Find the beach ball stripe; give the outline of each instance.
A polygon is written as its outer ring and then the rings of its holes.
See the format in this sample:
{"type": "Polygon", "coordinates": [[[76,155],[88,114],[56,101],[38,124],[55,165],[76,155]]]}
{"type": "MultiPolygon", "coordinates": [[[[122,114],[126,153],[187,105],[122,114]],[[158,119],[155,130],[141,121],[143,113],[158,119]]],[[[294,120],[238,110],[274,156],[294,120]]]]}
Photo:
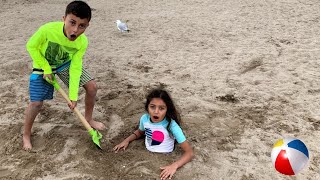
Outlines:
{"type": "Polygon", "coordinates": [[[295,174],[293,169],[292,169],[289,159],[287,157],[287,152],[285,150],[281,150],[277,157],[275,162],[275,166],[276,170],[284,174],[289,175],[293,175],[295,174]]]}
{"type": "Polygon", "coordinates": [[[291,138],[284,138],[286,139],[281,139],[276,142],[273,147],[271,155],[273,165],[274,165],[276,170],[281,173],[287,175],[294,175],[300,172],[306,165],[309,159],[309,155],[308,150],[304,143],[301,141],[297,139],[291,138]]]}
{"type": "Polygon", "coordinates": [[[281,139],[277,141],[274,145],[274,147],[281,147],[284,143],[283,139],[281,139]]]}
{"type": "Polygon", "coordinates": [[[297,139],[295,140],[294,140],[288,143],[288,147],[291,148],[295,149],[303,153],[309,158],[308,150],[304,143],[301,141],[297,139]]]}

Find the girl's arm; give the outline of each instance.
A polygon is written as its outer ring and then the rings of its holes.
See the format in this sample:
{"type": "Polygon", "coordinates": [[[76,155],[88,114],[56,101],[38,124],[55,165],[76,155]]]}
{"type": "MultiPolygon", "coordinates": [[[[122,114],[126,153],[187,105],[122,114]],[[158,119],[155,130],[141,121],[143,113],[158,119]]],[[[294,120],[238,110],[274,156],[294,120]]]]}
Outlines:
{"type": "Polygon", "coordinates": [[[179,145],[184,150],[184,154],[182,155],[180,159],[179,159],[173,163],[167,166],[161,167],[160,168],[162,171],[160,175],[161,179],[167,179],[167,178],[171,179],[173,175],[176,171],[176,170],[192,160],[192,159],[194,155],[193,150],[189,143],[186,141],[185,141],[179,145]]]}
{"type": "Polygon", "coordinates": [[[125,150],[128,146],[130,142],[135,140],[139,138],[143,135],[143,131],[142,131],[138,129],[135,131],[129,136],[119,144],[114,147],[113,149],[116,153],[120,150],[122,149],[125,150]]]}

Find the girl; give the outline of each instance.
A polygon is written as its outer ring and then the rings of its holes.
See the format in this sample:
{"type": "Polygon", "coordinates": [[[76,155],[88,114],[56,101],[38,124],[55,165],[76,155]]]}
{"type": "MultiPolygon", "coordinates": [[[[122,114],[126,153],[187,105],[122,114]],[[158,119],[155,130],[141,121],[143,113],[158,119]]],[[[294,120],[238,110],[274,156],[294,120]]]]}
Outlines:
{"type": "Polygon", "coordinates": [[[128,146],[130,142],[135,140],[139,138],[145,133],[145,144],[147,149],[152,152],[167,153],[172,152],[174,148],[175,140],[179,143],[184,152],[181,158],[169,165],[160,168],[162,171],[160,175],[161,179],[171,179],[176,170],[181,167],[185,164],[189,162],[193,157],[193,149],[187,141],[180,127],[180,119],[179,115],[169,94],[165,90],[159,89],[153,89],[149,94],[145,105],[145,109],[148,113],[143,115],[140,119],[139,128],[132,134],[119,144],[114,147],[114,151],[117,153],[121,149],[125,150],[128,146]]]}

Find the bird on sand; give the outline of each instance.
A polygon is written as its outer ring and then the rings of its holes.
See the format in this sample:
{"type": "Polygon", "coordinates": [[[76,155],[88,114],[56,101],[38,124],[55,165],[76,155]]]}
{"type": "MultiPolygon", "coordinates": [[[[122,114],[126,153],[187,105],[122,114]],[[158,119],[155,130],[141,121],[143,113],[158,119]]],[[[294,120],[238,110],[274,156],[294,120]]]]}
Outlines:
{"type": "Polygon", "coordinates": [[[122,32],[129,32],[130,30],[128,28],[127,24],[123,22],[119,21],[121,20],[116,20],[117,28],[122,32]]]}

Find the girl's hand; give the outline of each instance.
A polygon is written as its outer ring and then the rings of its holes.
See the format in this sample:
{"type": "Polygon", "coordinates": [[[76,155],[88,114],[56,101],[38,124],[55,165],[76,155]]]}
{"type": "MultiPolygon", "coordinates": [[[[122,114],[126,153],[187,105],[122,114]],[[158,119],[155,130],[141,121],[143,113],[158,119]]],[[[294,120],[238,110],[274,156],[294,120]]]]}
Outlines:
{"type": "Polygon", "coordinates": [[[160,175],[161,180],[171,179],[178,168],[178,166],[173,163],[173,164],[167,166],[161,167],[160,168],[162,171],[160,175]]]}
{"type": "Polygon", "coordinates": [[[179,160],[175,162],[170,165],[162,167],[159,168],[163,170],[162,171],[160,175],[161,179],[161,180],[170,179],[174,176],[173,175],[176,171],[179,168],[188,162],[192,159],[194,155],[193,150],[189,143],[186,141],[185,141],[180,144],[180,145],[183,150],[184,150],[184,154],[182,156],[179,160]]]}
{"type": "Polygon", "coordinates": [[[123,149],[124,150],[128,147],[129,143],[129,142],[125,140],[123,141],[119,144],[114,147],[113,149],[115,152],[116,154],[119,150],[123,149]]]}

